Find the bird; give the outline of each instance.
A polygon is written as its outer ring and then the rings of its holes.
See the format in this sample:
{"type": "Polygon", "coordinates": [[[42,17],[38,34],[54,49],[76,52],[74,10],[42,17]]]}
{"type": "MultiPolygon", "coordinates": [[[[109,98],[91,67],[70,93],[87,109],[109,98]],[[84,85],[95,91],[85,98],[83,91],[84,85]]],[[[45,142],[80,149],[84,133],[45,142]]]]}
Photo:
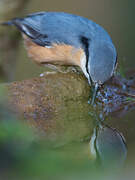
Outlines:
{"type": "Polygon", "coordinates": [[[41,65],[51,64],[56,65],[79,66],[84,74],[88,80],[89,85],[94,87],[94,91],[92,100],[91,104],[93,104],[99,87],[112,77],[116,68],[117,60],[117,54],[116,49],[113,43],[111,38],[105,29],[96,23],[84,17],[72,14],[61,12],[38,12],[31,14],[29,14],[23,18],[14,18],[6,22],[2,22],[1,25],[12,25],[16,26],[18,30],[22,33],[27,51],[29,56],[33,58],[34,62],[41,65]]]}
{"type": "Polygon", "coordinates": [[[93,159],[103,167],[109,167],[117,169],[123,166],[125,162],[127,155],[127,146],[125,138],[122,133],[117,130],[116,129],[109,126],[104,123],[99,121],[93,131],[93,133],[90,140],[89,145],[91,157],[93,157],[93,159]]]}

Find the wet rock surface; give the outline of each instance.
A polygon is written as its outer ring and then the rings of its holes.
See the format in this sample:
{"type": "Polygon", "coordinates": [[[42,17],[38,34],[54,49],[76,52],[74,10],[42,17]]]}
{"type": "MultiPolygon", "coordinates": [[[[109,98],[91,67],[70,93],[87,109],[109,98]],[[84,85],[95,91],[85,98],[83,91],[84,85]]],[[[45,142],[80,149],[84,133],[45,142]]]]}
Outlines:
{"type": "Polygon", "coordinates": [[[10,105],[14,107],[14,111],[19,112],[24,119],[33,126],[37,128],[41,132],[43,132],[46,136],[48,135],[53,138],[56,134],[63,138],[64,133],[65,137],[79,139],[77,138],[83,137],[89,134],[93,126],[93,122],[90,121],[90,117],[88,113],[90,109],[88,102],[87,104],[88,96],[90,91],[90,87],[88,85],[87,81],[84,76],[73,73],[48,73],[44,77],[40,77],[28,80],[25,80],[21,82],[14,82],[8,85],[8,90],[10,105]]]}
{"type": "Polygon", "coordinates": [[[118,76],[115,76],[99,89],[94,106],[94,107],[88,104],[88,100],[91,100],[92,92],[91,94],[91,89],[86,79],[83,75],[75,73],[46,73],[45,76],[19,82],[14,82],[7,85],[8,91],[9,101],[15,112],[19,113],[25,120],[27,122],[34,127],[47,136],[54,138],[57,135],[58,138],[64,138],[63,134],[70,139],[79,139],[83,137],[89,136],[92,132],[93,126],[93,114],[97,114],[103,118],[103,119],[109,115],[114,116],[121,116],[126,113],[130,110],[134,109],[135,105],[134,97],[135,93],[135,80],[127,80],[118,76]]]}
{"type": "Polygon", "coordinates": [[[98,108],[100,108],[101,113],[104,114],[105,117],[110,115],[120,117],[124,115],[128,112],[134,109],[135,109],[135,80],[133,79],[128,79],[128,80],[119,76],[115,76],[104,85],[104,88],[101,88],[97,96],[97,104],[98,108]]]}

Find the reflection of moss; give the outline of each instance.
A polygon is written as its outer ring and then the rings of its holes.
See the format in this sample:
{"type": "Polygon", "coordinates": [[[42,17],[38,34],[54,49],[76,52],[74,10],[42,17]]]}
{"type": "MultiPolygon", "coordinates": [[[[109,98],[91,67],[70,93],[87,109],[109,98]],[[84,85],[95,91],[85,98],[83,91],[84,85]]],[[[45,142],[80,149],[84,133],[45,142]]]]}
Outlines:
{"type": "MultiPolygon", "coordinates": [[[[7,85],[10,102],[14,108],[13,110],[20,112],[27,119],[23,120],[15,116],[15,115],[12,111],[8,110],[6,94],[6,90],[2,84],[0,88],[1,101],[0,106],[0,115],[1,119],[0,124],[0,157],[1,161],[0,168],[6,170],[6,174],[15,174],[15,179],[20,179],[20,177],[31,179],[46,179],[50,177],[53,179],[60,179],[60,176],[65,177],[70,176],[71,177],[66,179],[83,179],[79,177],[88,176],[84,179],[96,179],[91,176],[95,173],[97,175],[98,169],[93,166],[93,162],[91,160],[92,156],[89,149],[89,139],[94,127],[93,119],[94,119],[93,109],[87,104],[89,88],[83,76],[68,73],[66,74],[59,73],[55,74],[46,74],[45,77],[11,83],[7,85]],[[27,123],[32,124],[33,128],[28,127],[27,123]],[[51,138],[46,136],[52,134],[51,138]],[[59,134],[58,139],[56,136],[59,134]]],[[[100,179],[102,179],[101,175],[100,179]]]]}
{"type": "MultiPolygon", "coordinates": [[[[64,177],[71,173],[75,173],[78,175],[80,172],[85,174],[92,173],[91,168],[91,163],[89,157],[89,153],[88,142],[82,142],[81,139],[76,141],[74,140],[70,142],[61,144],[58,140],[51,142],[44,137],[38,135],[34,128],[31,128],[23,121],[16,117],[14,113],[10,110],[6,104],[7,100],[6,95],[6,89],[1,84],[0,89],[0,95],[1,99],[0,108],[0,115],[1,119],[0,124],[0,160],[1,158],[0,170],[5,170],[6,174],[15,175],[14,179],[17,179],[21,177],[30,179],[32,178],[39,177],[36,179],[51,177],[57,179],[55,175],[64,177]]],[[[76,119],[73,123],[79,123],[76,119]]],[[[80,126],[83,125],[83,121],[82,124],[80,122],[80,126]]],[[[66,125],[69,125],[68,121],[66,125]]]]}
{"type": "Polygon", "coordinates": [[[30,178],[34,178],[36,175],[39,178],[43,177],[45,178],[50,176],[54,178],[57,174],[58,177],[62,175],[62,176],[66,176],[70,173],[75,173],[77,170],[77,174],[80,172],[86,173],[85,172],[89,173],[90,169],[91,163],[88,157],[88,147],[87,143],[81,142],[74,142],[68,145],[57,146],[57,144],[53,145],[48,141],[39,136],[34,133],[34,128],[33,130],[20,121],[10,112],[9,113],[6,107],[4,110],[1,105],[1,109],[7,115],[2,117],[0,124],[0,157],[1,161],[0,170],[4,169],[6,172],[6,174],[10,174],[10,176],[14,174],[15,178],[19,177],[30,178]]]}

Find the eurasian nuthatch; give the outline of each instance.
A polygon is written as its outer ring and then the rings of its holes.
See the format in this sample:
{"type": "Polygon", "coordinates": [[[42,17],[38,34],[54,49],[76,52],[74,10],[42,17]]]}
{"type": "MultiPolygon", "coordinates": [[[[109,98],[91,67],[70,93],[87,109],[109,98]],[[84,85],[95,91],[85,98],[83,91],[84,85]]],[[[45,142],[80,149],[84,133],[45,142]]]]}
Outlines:
{"type": "Polygon", "coordinates": [[[103,167],[109,167],[107,166],[114,167],[117,169],[123,166],[125,159],[126,161],[127,153],[127,147],[125,139],[121,132],[108,126],[104,124],[99,122],[99,125],[95,128],[90,141],[90,152],[94,160],[96,160],[100,162],[103,167]]]}
{"type": "Polygon", "coordinates": [[[90,20],[82,17],[61,12],[40,12],[38,13],[31,14],[23,18],[15,18],[10,21],[2,23],[4,25],[15,25],[22,33],[24,38],[28,53],[33,58],[35,62],[41,64],[70,65],[76,65],[80,67],[87,78],[90,85],[93,83],[95,86],[95,92],[93,96],[93,103],[99,85],[103,84],[106,81],[113,75],[115,69],[117,52],[110,37],[106,31],[99,25],[90,20]]]}

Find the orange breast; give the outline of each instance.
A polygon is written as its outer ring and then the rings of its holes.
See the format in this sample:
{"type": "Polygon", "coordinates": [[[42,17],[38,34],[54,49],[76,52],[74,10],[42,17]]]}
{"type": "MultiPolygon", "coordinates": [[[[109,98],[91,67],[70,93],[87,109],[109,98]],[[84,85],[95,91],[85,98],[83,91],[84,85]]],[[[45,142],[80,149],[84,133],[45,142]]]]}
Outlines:
{"type": "Polygon", "coordinates": [[[82,48],[78,49],[69,45],[63,44],[53,44],[51,48],[43,47],[36,44],[29,38],[25,35],[23,35],[24,41],[25,46],[28,52],[28,55],[33,58],[34,61],[39,64],[46,64],[51,63],[49,64],[67,65],[76,65],[81,66],[81,58],[84,54],[84,52],[82,48]]]}

